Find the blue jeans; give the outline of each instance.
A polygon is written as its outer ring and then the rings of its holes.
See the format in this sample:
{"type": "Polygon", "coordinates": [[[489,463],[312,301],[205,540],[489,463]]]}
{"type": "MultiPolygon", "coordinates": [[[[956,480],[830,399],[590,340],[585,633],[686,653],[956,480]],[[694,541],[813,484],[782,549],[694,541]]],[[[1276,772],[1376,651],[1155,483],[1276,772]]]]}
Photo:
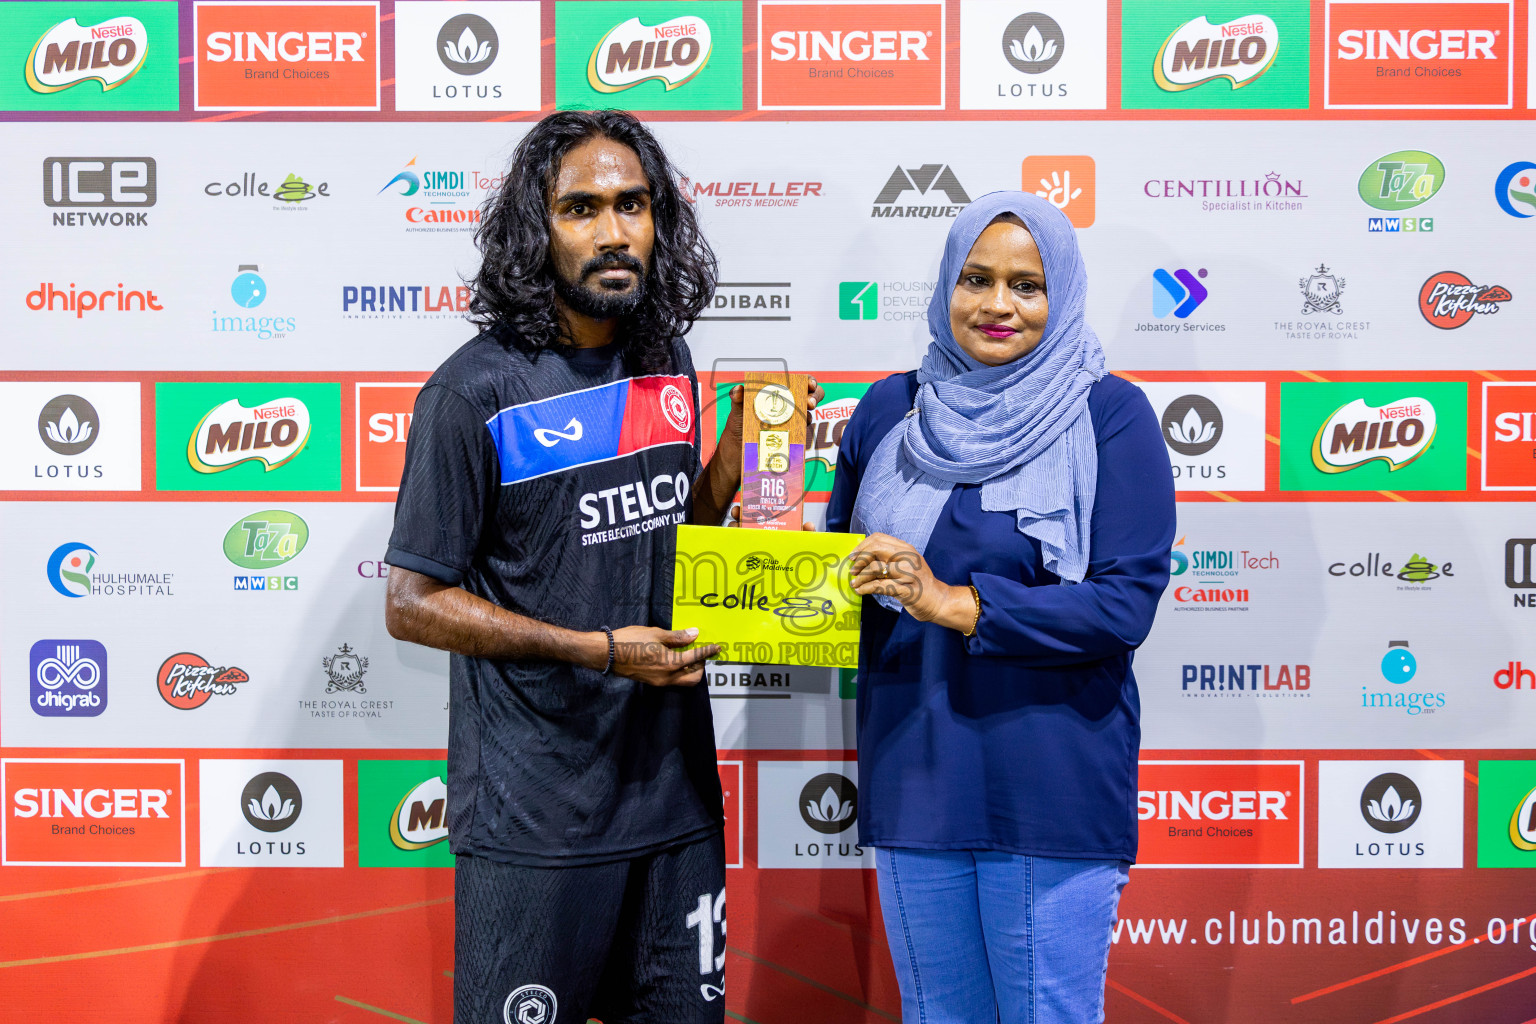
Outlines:
{"type": "Polygon", "coordinates": [[[1107,961],[1119,897],[1128,879],[1128,863],[1116,860],[1070,860],[981,851],[933,851],[904,848],[877,848],[876,863],[881,905],[902,999],[904,1024],[1098,1024],[1102,1022],[1107,961]]]}

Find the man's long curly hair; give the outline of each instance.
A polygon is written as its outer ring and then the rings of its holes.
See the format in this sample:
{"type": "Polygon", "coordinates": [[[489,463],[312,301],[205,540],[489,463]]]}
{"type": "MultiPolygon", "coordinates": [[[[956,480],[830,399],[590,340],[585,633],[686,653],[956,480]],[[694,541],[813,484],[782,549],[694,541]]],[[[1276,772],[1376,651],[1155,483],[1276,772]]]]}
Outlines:
{"type": "Polygon", "coordinates": [[[508,341],[531,356],[560,343],[561,327],[555,304],[555,273],[550,254],[550,208],[553,188],[564,157],[577,146],[594,138],[605,138],[629,147],[637,155],[649,186],[655,241],[638,309],[620,320],[618,338],[627,363],[639,372],[665,372],[671,369],[671,342],[685,334],[712,299],[718,275],[717,258],[700,233],[692,207],[684,198],[673,168],[655,137],[630,113],[619,111],[560,111],[543,118],[517,146],[501,189],[486,202],[475,240],[484,260],[472,284],[471,321],[486,330],[502,323],[512,329],[508,341]]]}

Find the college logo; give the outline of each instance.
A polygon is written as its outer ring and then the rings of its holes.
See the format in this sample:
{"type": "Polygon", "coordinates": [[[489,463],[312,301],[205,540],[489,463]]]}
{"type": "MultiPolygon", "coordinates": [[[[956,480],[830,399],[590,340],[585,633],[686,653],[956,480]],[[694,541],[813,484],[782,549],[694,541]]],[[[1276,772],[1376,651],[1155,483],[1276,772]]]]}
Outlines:
{"type": "Polygon", "coordinates": [[[284,4],[201,0],[194,4],[194,103],[197,110],[379,110],[378,3],[371,0],[350,0],[334,3],[284,4]]]}
{"type": "Polygon", "coordinates": [[[1213,402],[1201,395],[1186,395],[1172,401],[1165,409],[1161,419],[1165,442],[1180,455],[1197,456],[1206,454],[1220,442],[1223,424],[1221,412],[1213,402]]]}
{"type": "Polygon", "coordinates": [[[1341,407],[1324,420],[1313,441],[1312,458],[1314,467],[1325,473],[1344,472],[1373,461],[1383,461],[1389,471],[1395,471],[1411,463],[1425,453],[1434,438],[1436,418],[1434,406],[1422,398],[1409,397],[1378,407],[1369,406],[1364,400],[1356,399],[1341,407]]]}
{"type": "Polygon", "coordinates": [[[78,395],[67,394],[57,396],[44,405],[38,417],[38,433],[44,444],[55,453],[65,456],[75,456],[83,453],[95,443],[99,435],[99,417],[94,405],[78,395]]]}
{"type": "Polygon", "coordinates": [[[40,640],[30,648],[30,704],[35,714],[47,717],[96,717],[106,710],[108,700],[106,648],[97,640],[40,640]]]}
{"type": "Polygon", "coordinates": [[[1092,226],[1096,213],[1096,166],[1092,157],[1081,155],[1067,156],[1030,156],[1022,162],[1022,189],[1048,201],[1064,212],[1075,227],[1084,228],[1092,226]]]}
{"type": "Polygon", "coordinates": [[[263,832],[272,833],[284,831],[297,822],[303,806],[302,792],[292,779],[280,772],[270,771],[253,776],[243,789],[240,799],[240,809],[246,821],[253,827],[263,832]]]}
{"type": "Polygon", "coordinates": [[[316,186],[306,182],[300,174],[291,172],[281,179],[273,182],[260,179],[254,172],[243,172],[239,181],[223,182],[209,182],[203,187],[204,194],[212,197],[249,198],[271,199],[284,205],[272,208],[288,211],[297,211],[309,209],[303,205],[317,198],[327,199],[331,197],[328,182],[319,182],[316,186]]]}
{"type": "Polygon", "coordinates": [[[1514,40],[1513,4],[1506,0],[1450,4],[1421,0],[1398,0],[1392,3],[1331,0],[1325,5],[1327,51],[1324,66],[1324,107],[1346,109],[1435,108],[1507,108],[1513,105],[1513,70],[1511,51],[1514,40]]]}
{"type": "Polygon", "coordinates": [[[1435,155],[1422,151],[1398,151],[1373,161],[1361,174],[1357,187],[1358,196],[1370,207],[1388,212],[1400,212],[1415,208],[1432,199],[1445,183],[1445,167],[1435,155]]]}
{"type": "Polygon", "coordinates": [[[417,383],[358,383],[356,387],[357,491],[397,491],[403,473],[406,444],[414,412],[414,405],[421,386],[417,383]]]}
{"type": "Polygon", "coordinates": [[[326,694],[343,691],[366,693],[367,689],[363,680],[368,668],[369,659],[356,654],[350,646],[345,643],[338,648],[338,653],[322,658],[322,665],[327,677],[326,694]]]}
{"type": "Polygon", "coordinates": [[[1304,763],[1297,761],[1144,761],[1139,764],[1137,807],[1140,822],[1138,864],[1145,866],[1191,868],[1269,867],[1303,867],[1304,763]]]}
{"type": "Polygon", "coordinates": [[[453,867],[454,859],[448,845],[449,827],[445,760],[360,760],[357,768],[359,865],[365,867],[453,867]]]}
{"type": "Polygon", "coordinates": [[[1214,25],[1203,15],[1179,26],[1164,41],[1155,59],[1153,75],[1158,87],[1172,92],[1183,91],[1219,79],[1226,79],[1234,90],[1248,86],[1272,67],[1279,50],[1279,32],[1274,20],[1264,14],[1256,14],[1225,23],[1214,25]]]}
{"type": "Polygon", "coordinates": [[[896,0],[886,4],[840,3],[807,4],[798,0],[764,0],[759,5],[759,39],[768,40],[767,59],[759,62],[759,106],[763,109],[942,109],[946,101],[943,4],[914,0],[896,0]]]}
{"type": "Polygon", "coordinates": [[[942,164],[927,164],[917,168],[906,169],[899,166],[894,169],[874,201],[871,217],[956,217],[960,209],[972,201],[949,166],[942,164]],[[923,197],[930,197],[930,190],[947,198],[951,205],[898,205],[899,200],[909,191],[914,191],[923,197]]]}
{"type": "Polygon", "coordinates": [[[1319,762],[1318,866],[1324,868],[1459,868],[1462,864],[1463,832],[1463,763],[1458,761],[1324,761],[1319,762]]]}
{"type": "Polygon", "coordinates": [[[1164,319],[1170,314],[1179,319],[1188,318],[1205,300],[1210,294],[1201,281],[1208,273],[1204,267],[1192,273],[1186,269],[1177,269],[1172,272],[1159,268],[1152,274],[1152,312],[1157,319],[1164,319]]]}
{"type": "Polygon", "coordinates": [[[1482,387],[1483,408],[1482,485],[1485,490],[1536,489],[1536,382],[1506,383],[1485,382],[1482,387]]]}
{"type": "Polygon", "coordinates": [[[77,290],[73,281],[66,287],[59,287],[55,282],[42,281],[38,289],[27,293],[25,300],[28,309],[34,311],[59,311],[73,314],[81,320],[86,312],[127,312],[164,311],[158,296],[152,289],[125,290],[120,281],[115,290],[110,287],[97,291],[86,289],[77,290]]]}
{"type": "Polygon", "coordinates": [[[799,801],[802,818],[807,826],[822,834],[837,835],[852,827],[856,820],[858,795],[856,786],[842,774],[824,773],[809,780],[801,790],[799,801]]]}
{"type": "Polygon", "coordinates": [[[543,985],[529,984],[520,987],[511,992],[504,1004],[503,1016],[505,1024],[553,1024],[557,1017],[559,1003],[554,993],[543,985]]]}
{"type": "Polygon", "coordinates": [[[1037,0],[1028,4],[1001,4],[978,0],[960,0],[961,51],[965,56],[960,70],[961,109],[1103,109],[1106,98],[1106,65],[1107,13],[1105,4],[1082,4],[1053,0],[1037,0]]]}
{"type": "Polygon", "coordinates": [[[615,24],[614,4],[563,0],[556,4],[556,105],[589,107],[622,106],[628,109],[741,109],[741,6],[714,0],[681,3],[676,0],[643,0],[622,7],[628,16],[615,24]]]}
{"type": "Polygon", "coordinates": [[[1477,866],[1481,868],[1528,868],[1536,866],[1536,761],[1479,761],[1477,772],[1477,866]]]}
{"type": "Polygon", "coordinates": [[[395,110],[537,110],[540,104],[539,3],[520,0],[495,0],[489,3],[398,0],[394,6],[395,110]]]}
{"type": "Polygon", "coordinates": [[[1270,0],[1256,9],[1226,2],[1214,10],[1207,4],[1153,0],[1122,0],[1122,106],[1128,109],[1186,108],[1306,109],[1309,89],[1310,4],[1302,0],[1270,0]]]}
{"type": "Polygon", "coordinates": [[[1441,329],[1454,329],[1464,326],[1477,314],[1496,314],[1499,310],[1499,304],[1513,299],[1510,291],[1499,285],[1475,285],[1465,276],[1453,271],[1442,271],[1429,277],[1422,286],[1418,298],[1419,310],[1426,321],[1441,329]]]}
{"type": "Polygon", "coordinates": [[[1452,579],[1455,575],[1452,563],[1448,561],[1436,564],[1416,552],[1405,562],[1398,564],[1385,560],[1381,554],[1373,552],[1354,562],[1337,561],[1329,565],[1327,571],[1330,576],[1337,577],[1373,578],[1385,580],[1395,580],[1409,584],[1399,590],[1415,590],[1430,589],[1421,585],[1440,578],[1452,579]]]}
{"type": "Polygon", "coordinates": [[[1307,277],[1300,279],[1299,285],[1304,301],[1301,311],[1302,315],[1330,313],[1338,315],[1343,315],[1340,299],[1346,284],[1345,279],[1330,272],[1326,265],[1320,264],[1316,271],[1307,277]]]}
{"type": "Polygon", "coordinates": [[[250,677],[244,670],[233,666],[215,667],[199,655],[187,651],[170,656],[162,664],[157,675],[157,683],[160,694],[167,704],[180,710],[191,710],[204,706],[213,695],[229,696],[239,692],[238,685],[249,681],[250,677]]]}
{"type": "Polygon", "coordinates": [[[1536,164],[1528,161],[1518,161],[1505,167],[1496,178],[1494,196],[1501,210],[1512,217],[1526,219],[1536,216],[1536,173],[1536,164]]]}
{"type": "Polygon", "coordinates": [[[1285,490],[1464,490],[1466,485],[1466,384],[1434,382],[1385,382],[1331,383],[1281,384],[1280,489],[1285,490]]]}
{"type": "Polygon", "coordinates": [[[309,530],[304,520],[293,513],[281,510],[268,510],[243,517],[228,530],[223,541],[223,552],[232,563],[243,568],[254,569],[274,568],[290,561],[303,551],[309,538],[309,530]]]}
{"type": "Polygon", "coordinates": [[[88,81],[98,81],[103,92],[118,88],[142,69],[147,55],[149,38],[145,25],[135,17],[121,16],[89,26],[83,26],[74,18],[58,23],[38,38],[26,63],[25,74],[27,85],[37,93],[56,93],[88,81]]]}
{"type": "Polygon", "coordinates": [[[90,760],[11,758],[0,761],[0,781],[4,802],[4,828],[0,830],[0,864],[46,866],[184,866],[183,760],[90,760]]]}
{"type": "Polygon", "coordinates": [[[82,226],[114,227],[147,226],[146,208],[155,205],[157,197],[157,176],[155,159],[147,157],[47,157],[42,164],[44,204],[51,208],[62,208],[71,212],[54,212],[52,220],[53,226],[75,227],[82,226]]]}
{"type": "Polygon", "coordinates": [[[187,445],[186,460],[196,472],[208,474],[219,473],[248,462],[259,462],[268,473],[298,455],[308,442],[311,428],[309,411],[305,403],[295,398],[283,397],[247,407],[237,399],[230,399],[211,409],[197,425],[187,445]]]}

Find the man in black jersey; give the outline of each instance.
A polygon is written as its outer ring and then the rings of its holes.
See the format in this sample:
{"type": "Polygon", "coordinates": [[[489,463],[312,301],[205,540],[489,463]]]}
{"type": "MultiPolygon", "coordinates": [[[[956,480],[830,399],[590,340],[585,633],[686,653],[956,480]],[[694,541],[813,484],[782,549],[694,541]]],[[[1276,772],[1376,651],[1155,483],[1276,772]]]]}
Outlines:
{"type": "Polygon", "coordinates": [[[723,1022],[725,949],[723,813],[704,663],[720,649],[710,643],[685,652],[698,630],[669,628],[676,524],[720,522],[741,478],[739,388],[716,456],[700,467],[700,391],[683,335],[712,297],[717,266],[659,144],[639,121],[621,112],[558,112],[542,120],[518,146],[501,191],[488,203],[476,240],[485,258],[474,284],[473,317],[483,331],[437,369],[417,398],[390,544],[386,620],[391,636],[451,651],[448,814],[456,868],[455,1021],[459,1024],[537,1024],[723,1022]]]}

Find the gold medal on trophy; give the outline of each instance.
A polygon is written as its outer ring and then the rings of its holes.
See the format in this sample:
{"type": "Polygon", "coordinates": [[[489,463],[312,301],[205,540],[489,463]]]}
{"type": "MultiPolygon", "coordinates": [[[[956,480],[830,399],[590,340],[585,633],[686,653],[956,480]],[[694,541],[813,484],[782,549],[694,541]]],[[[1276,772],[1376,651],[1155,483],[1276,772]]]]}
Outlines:
{"type": "Polygon", "coordinates": [[[744,378],[745,398],[743,441],[742,526],[778,530],[800,530],[802,521],[807,383],[806,375],[777,372],[748,372],[744,378]]]}

